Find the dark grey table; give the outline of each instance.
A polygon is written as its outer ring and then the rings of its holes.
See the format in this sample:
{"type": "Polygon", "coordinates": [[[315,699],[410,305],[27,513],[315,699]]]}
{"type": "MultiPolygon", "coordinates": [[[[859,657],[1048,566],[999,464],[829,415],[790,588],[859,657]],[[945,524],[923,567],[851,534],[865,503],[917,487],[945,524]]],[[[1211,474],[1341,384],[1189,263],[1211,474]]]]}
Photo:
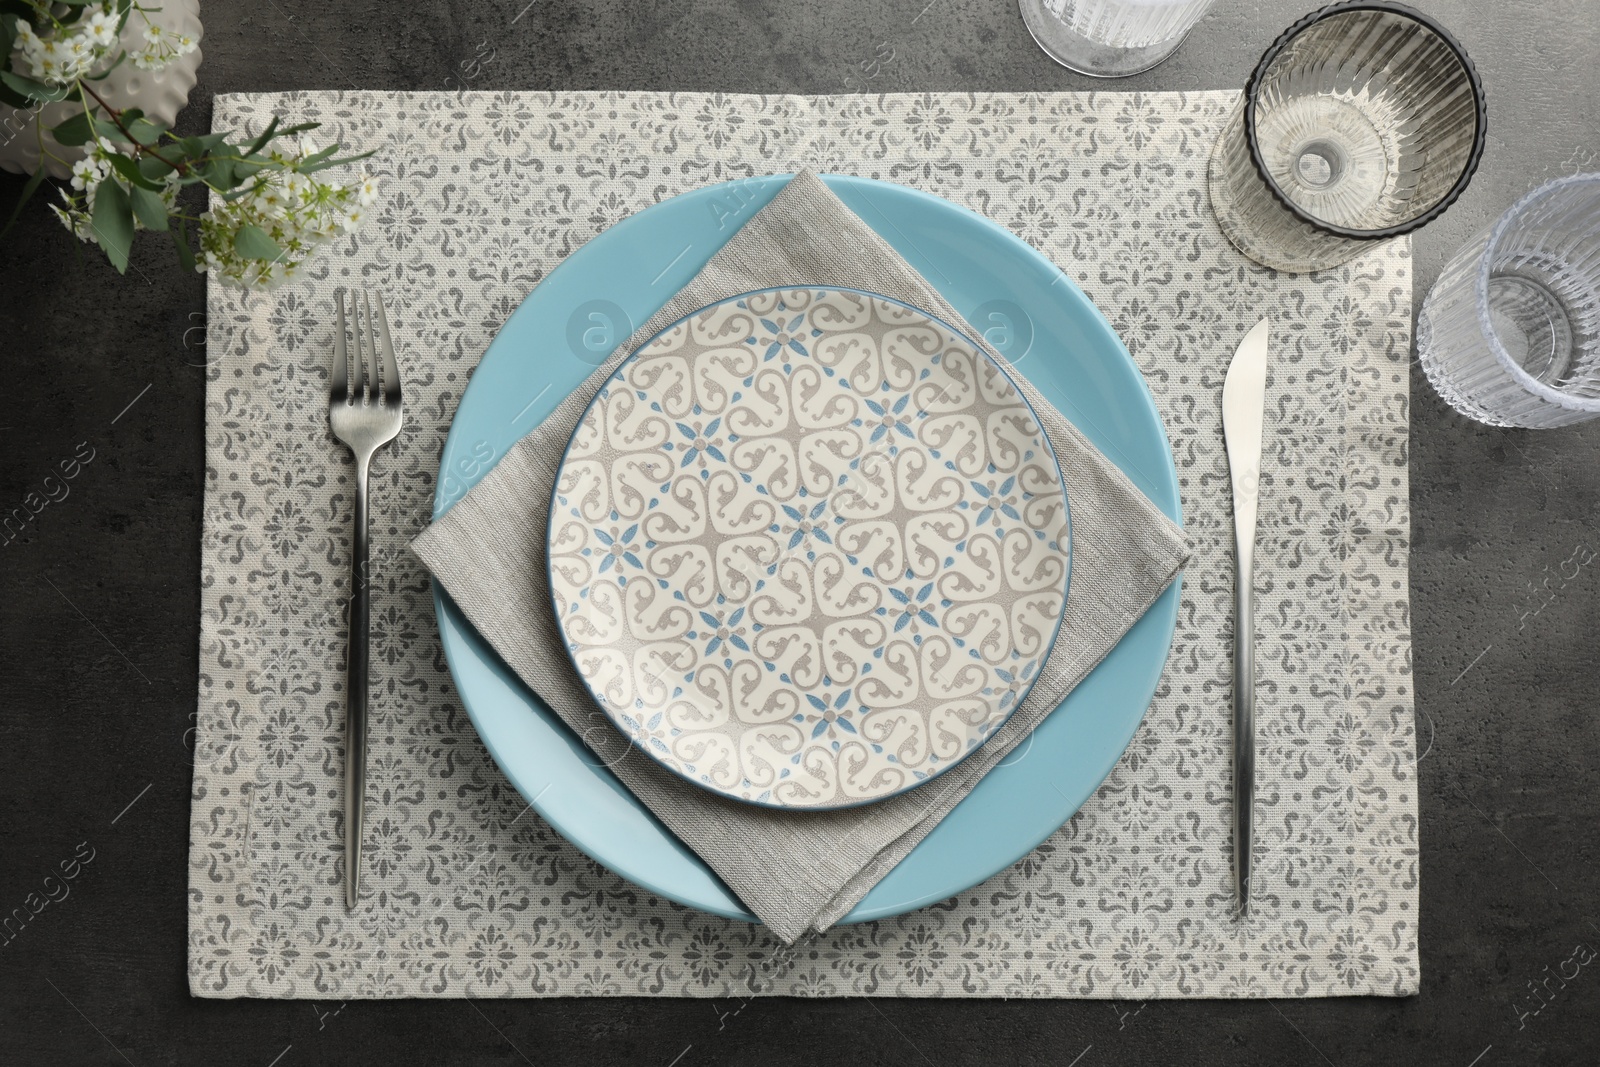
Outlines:
{"type": "MultiPolygon", "coordinates": [[[[38,204],[0,250],[0,511],[7,512],[81,447],[96,456],[20,537],[0,547],[0,915],[17,906],[84,843],[95,852],[65,897],[0,946],[0,1064],[300,1064],[316,1062],[739,1063],[1338,1064],[1596,1063],[1600,1052],[1600,879],[1596,875],[1600,566],[1543,587],[1580,545],[1600,550],[1600,425],[1541,432],[1493,430],[1454,416],[1412,372],[1412,598],[1420,764],[1423,993],[1415,999],[1251,1002],[754,1001],[723,1023],[733,1004],[654,999],[374,1002],[330,1003],[190,1000],[184,978],[190,727],[196,698],[204,380],[203,279],[179,274],[163,241],[139,246],[126,279],[94,255],[82,256],[38,204]]],[[[1176,56],[1154,73],[1098,84],[1057,67],[1033,45],[1011,0],[688,0],[580,5],[568,0],[316,4],[301,0],[206,4],[205,62],[183,124],[206,128],[213,92],[341,87],[432,90],[461,83],[464,62],[480,58],[471,87],[833,93],[886,40],[896,56],[872,83],[883,90],[1199,89],[1240,87],[1264,46],[1315,0],[1221,0],[1176,56]]],[[[1485,77],[1490,105],[1489,151],[1467,196],[1415,241],[1419,296],[1455,247],[1533,184],[1565,172],[1600,169],[1600,7],[1591,0],[1420,0],[1461,38],[1485,77]]],[[[8,176],[0,185],[7,212],[22,182],[8,176]]]]}

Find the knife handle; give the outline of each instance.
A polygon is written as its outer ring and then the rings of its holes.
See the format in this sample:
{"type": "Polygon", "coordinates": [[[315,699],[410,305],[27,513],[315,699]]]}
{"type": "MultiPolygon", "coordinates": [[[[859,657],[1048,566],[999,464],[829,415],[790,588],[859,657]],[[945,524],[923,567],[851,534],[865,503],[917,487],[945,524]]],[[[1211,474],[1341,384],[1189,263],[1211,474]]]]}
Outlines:
{"type": "Polygon", "coordinates": [[[1234,773],[1234,873],[1241,917],[1247,916],[1250,889],[1255,781],[1253,576],[1253,537],[1246,543],[1241,534],[1238,549],[1238,572],[1236,580],[1233,767],[1234,773]]]}

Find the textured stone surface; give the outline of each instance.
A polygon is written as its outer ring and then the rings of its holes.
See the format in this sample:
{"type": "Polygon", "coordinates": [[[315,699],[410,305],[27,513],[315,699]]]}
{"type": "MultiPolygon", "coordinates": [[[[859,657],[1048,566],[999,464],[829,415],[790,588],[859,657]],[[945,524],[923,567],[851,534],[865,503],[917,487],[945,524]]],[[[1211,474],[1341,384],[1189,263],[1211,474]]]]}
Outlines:
{"type": "MultiPolygon", "coordinates": [[[[1600,568],[1561,572],[1578,547],[1600,548],[1600,425],[1541,432],[1494,430],[1453,417],[1413,371],[1412,577],[1421,791],[1423,994],[1408,1000],[1266,1003],[946,1002],[528,1001],[335,1004],[189,1001],[184,985],[184,865],[198,616],[198,542],[202,452],[203,282],[177,276],[165,245],[149,240],[123,280],[93,256],[78,257],[51,218],[32,209],[0,250],[0,316],[7,408],[0,412],[0,498],[8,512],[78,451],[94,457],[0,558],[0,750],[3,754],[0,911],[39,903],[63,861],[78,872],[0,951],[0,1056],[14,1063],[298,1063],[365,1059],[679,1063],[976,1062],[1276,1064],[1588,1062],[1600,1044],[1590,952],[1594,867],[1594,634],[1600,627],[1600,568]]],[[[1086,89],[1095,83],[1058,68],[1034,47],[1007,0],[845,4],[692,2],[592,7],[554,0],[475,7],[420,2],[326,6],[271,0],[262,5],[206,5],[206,59],[185,124],[204,128],[212,92],[319,87],[714,89],[757,92],[1086,89]]],[[[1587,61],[1600,28],[1600,10],[1581,0],[1439,0],[1420,4],[1458,33],[1485,77],[1491,110],[1488,154],[1467,196],[1414,242],[1419,296],[1455,247],[1529,186],[1563,172],[1600,169],[1600,73],[1587,61]]],[[[1116,88],[1180,89],[1238,87],[1261,51],[1311,0],[1223,0],[1171,61],[1116,88]]],[[[6,178],[0,200],[9,203],[21,181],[6,178]]]]}

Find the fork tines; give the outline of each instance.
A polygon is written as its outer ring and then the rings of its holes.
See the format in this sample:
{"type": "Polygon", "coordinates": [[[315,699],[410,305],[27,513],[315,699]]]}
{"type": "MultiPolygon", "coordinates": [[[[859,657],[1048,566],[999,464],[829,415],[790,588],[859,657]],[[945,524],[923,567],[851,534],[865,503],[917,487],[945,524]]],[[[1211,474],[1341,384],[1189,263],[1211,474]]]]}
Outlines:
{"type": "Polygon", "coordinates": [[[335,291],[336,315],[333,362],[330,381],[332,400],[336,403],[398,403],[400,399],[400,381],[382,297],[376,297],[376,317],[373,297],[366,291],[348,293],[350,306],[347,320],[345,288],[335,291]],[[353,347],[354,361],[349,358],[347,344],[353,347]]]}

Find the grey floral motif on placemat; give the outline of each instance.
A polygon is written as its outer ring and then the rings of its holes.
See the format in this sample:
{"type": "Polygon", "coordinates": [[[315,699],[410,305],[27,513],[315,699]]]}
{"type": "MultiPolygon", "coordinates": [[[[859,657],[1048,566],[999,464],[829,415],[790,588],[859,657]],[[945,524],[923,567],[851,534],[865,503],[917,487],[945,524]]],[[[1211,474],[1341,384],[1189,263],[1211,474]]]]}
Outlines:
{"type": "MultiPolygon", "coordinates": [[[[1205,156],[1237,94],[931,94],[805,98],[692,94],[311,92],[218,97],[217,123],[263,123],[273,111],[326,124],[319,136],[371,149],[386,192],[366,230],[310,267],[307,282],[263,295],[210,290],[202,636],[190,856],[189,982],[196,996],[327,997],[629,995],[1272,997],[1416,992],[1418,865],[1407,575],[1409,243],[1395,240],[1334,271],[1288,277],[1251,264],[1226,244],[1207,207],[1205,156]],[[1148,381],[1171,437],[1192,548],[1174,650],[1146,721],[1109,779],[1076,817],[1021,863],[957,898],[893,920],[836,928],[787,949],[761,928],[673,906],[597,867],[541,822],[493,765],[454,694],[436,634],[429,581],[404,547],[429,521],[441,444],[473,366],[504,319],[564,255],[612,223],[664,197],[705,184],[805,165],[908,184],[963,204],[1013,230],[1062,267],[1110,317],[1148,381]],[[335,286],[382,288],[407,357],[408,423],[399,442],[374,465],[373,691],[366,899],[353,915],[342,908],[343,680],[351,491],[346,459],[326,431],[325,390],[335,286]],[[1258,868],[1249,921],[1235,917],[1229,861],[1232,530],[1218,400],[1229,353],[1262,314],[1275,320],[1258,563],[1258,868]]],[[[1026,374],[1027,312],[1010,307],[968,317],[1026,374]]]]}

